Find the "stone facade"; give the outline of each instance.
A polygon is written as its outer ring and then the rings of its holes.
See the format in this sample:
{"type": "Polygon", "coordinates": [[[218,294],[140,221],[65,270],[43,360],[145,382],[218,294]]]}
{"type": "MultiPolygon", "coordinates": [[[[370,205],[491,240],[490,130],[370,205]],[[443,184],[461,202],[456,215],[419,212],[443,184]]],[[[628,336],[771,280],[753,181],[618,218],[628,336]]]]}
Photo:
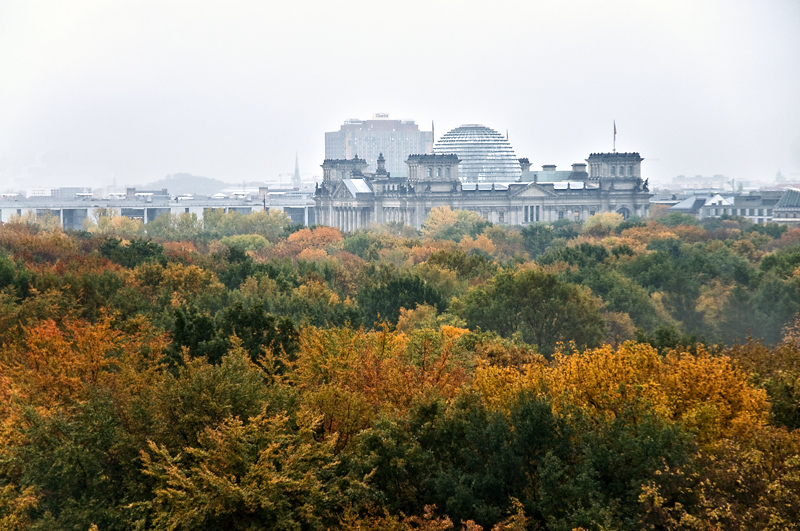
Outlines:
{"type": "MultiPolygon", "coordinates": [[[[600,212],[619,212],[626,218],[633,215],[644,217],[648,215],[650,194],[646,183],[639,177],[641,158],[638,154],[618,154],[626,156],[614,165],[625,167],[624,175],[610,176],[610,167],[616,158],[610,157],[603,160],[595,177],[586,172],[583,164],[573,166],[572,176],[585,176],[582,180],[551,182],[517,181],[513,182],[461,183],[458,174],[459,159],[454,155],[412,155],[407,159],[408,177],[393,177],[386,171],[383,157],[378,157],[376,173],[364,173],[365,164],[360,160],[327,159],[323,164],[324,180],[315,193],[317,223],[336,227],[347,233],[374,223],[399,222],[420,229],[431,209],[447,205],[453,209],[471,209],[495,224],[522,225],[538,221],[554,221],[565,218],[580,221],[600,212]],[[627,166],[633,166],[628,176],[627,166]]],[[[592,154],[587,163],[601,162],[597,158],[615,154],[592,154]]]]}
{"type": "Polygon", "coordinates": [[[644,159],[637,153],[615,153],[592,153],[587,160],[590,178],[596,180],[613,177],[614,178],[624,178],[635,179],[641,177],[641,161],[644,159]]]}

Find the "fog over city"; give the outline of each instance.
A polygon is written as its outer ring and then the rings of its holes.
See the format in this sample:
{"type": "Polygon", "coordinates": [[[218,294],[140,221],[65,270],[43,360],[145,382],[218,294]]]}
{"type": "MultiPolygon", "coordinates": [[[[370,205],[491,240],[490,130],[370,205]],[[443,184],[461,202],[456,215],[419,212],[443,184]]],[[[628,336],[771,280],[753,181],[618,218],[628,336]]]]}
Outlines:
{"type": "Polygon", "coordinates": [[[618,151],[638,151],[644,158],[642,174],[653,182],[666,182],[680,174],[724,175],[737,180],[772,181],[779,170],[791,180],[800,181],[800,3],[795,0],[642,2],[638,1],[393,1],[72,1],[0,0],[0,189],[16,190],[31,186],[143,184],[180,171],[235,183],[273,179],[294,170],[296,153],[303,176],[321,175],[325,131],[335,131],[348,118],[366,119],[379,112],[414,121],[427,131],[434,121],[436,138],[460,124],[481,123],[507,135],[518,157],[528,157],[534,166],[580,162],[593,152],[611,151],[616,120],[618,151]]]}

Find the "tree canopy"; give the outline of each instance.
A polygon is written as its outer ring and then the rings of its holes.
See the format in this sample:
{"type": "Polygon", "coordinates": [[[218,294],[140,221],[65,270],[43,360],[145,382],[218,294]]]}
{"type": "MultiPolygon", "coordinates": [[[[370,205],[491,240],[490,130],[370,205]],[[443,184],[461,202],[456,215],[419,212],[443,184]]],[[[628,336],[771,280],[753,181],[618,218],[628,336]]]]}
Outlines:
{"type": "Polygon", "coordinates": [[[437,209],[422,232],[397,223],[346,234],[330,227],[302,227],[278,213],[161,216],[145,225],[108,211],[84,232],[61,231],[51,217],[24,216],[0,226],[0,529],[195,530],[242,529],[483,530],[533,529],[798,530],[800,509],[800,229],[750,224],[742,219],[697,220],[674,215],[662,220],[627,220],[601,214],[588,222],[532,223],[522,229],[490,224],[475,213],[437,209]]]}

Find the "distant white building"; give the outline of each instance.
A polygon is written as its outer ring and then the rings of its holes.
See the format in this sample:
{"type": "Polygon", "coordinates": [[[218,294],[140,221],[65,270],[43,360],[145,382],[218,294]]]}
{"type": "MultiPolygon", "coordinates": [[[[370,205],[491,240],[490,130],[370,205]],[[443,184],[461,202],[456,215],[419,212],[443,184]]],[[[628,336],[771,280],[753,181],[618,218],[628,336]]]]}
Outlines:
{"type": "Polygon", "coordinates": [[[27,189],[26,193],[26,197],[53,197],[58,195],[58,188],[44,187],[35,187],[27,189]]]}
{"type": "Polygon", "coordinates": [[[691,215],[699,219],[727,216],[733,216],[745,218],[754,223],[760,224],[779,220],[773,219],[773,210],[785,192],[768,190],[747,193],[711,194],[690,196],[671,207],[668,212],[676,212],[691,215]]]}
{"type": "Polygon", "coordinates": [[[50,197],[71,198],[92,193],[92,188],[88,187],[31,187],[26,192],[26,196],[30,198],[35,197],[50,197]]]}

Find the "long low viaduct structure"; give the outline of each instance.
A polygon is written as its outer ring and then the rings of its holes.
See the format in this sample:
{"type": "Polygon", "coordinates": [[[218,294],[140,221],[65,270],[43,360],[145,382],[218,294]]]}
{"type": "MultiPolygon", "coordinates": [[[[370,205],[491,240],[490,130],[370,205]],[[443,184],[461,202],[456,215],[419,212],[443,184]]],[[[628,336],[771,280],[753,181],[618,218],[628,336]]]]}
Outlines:
{"type": "Polygon", "coordinates": [[[95,198],[87,195],[72,197],[34,197],[8,196],[0,197],[0,222],[6,222],[17,216],[31,215],[40,216],[51,215],[59,218],[62,228],[70,230],[83,230],[85,219],[96,223],[99,215],[105,212],[112,211],[120,215],[148,223],[163,214],[175,215],[185,213],[195,214],[200,220],[207,210],[220,210],[245,214],[262,210],[283,211],[295,222],[310,225],[315,223],[315,203],[307,193],[289,191],[267,192],[254,195],[197,197],[179,196],[170,196],[166,193],[140,192],[130,189],[128,193],[104,198],[95,198]]]}

